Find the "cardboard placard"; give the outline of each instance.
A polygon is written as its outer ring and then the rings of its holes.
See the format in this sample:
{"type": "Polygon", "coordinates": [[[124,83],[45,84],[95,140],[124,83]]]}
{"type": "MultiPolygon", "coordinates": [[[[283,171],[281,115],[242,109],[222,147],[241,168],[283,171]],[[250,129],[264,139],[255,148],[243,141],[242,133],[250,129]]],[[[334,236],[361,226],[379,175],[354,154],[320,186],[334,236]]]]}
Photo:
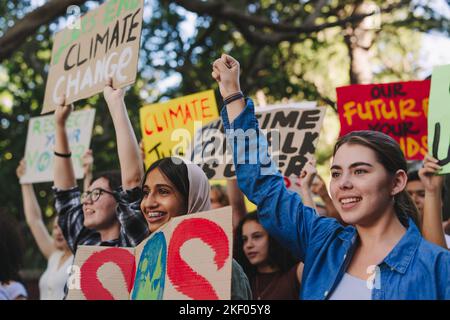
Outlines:
{"type": "Polygon", "coordinates": [[[428,117],[428,138],[430,149],[429,153],[434,157],[439,160],[442,167],[442,169],[438,174],[446,174],[450,173],[450,65],[444,65],[433,68],[431,84],[430,101],[428,117]]]}
{"type": "Polygon", "coordinates": [[[72,272],[68,280],[68,290],[67,300],[127,300],[133,284],[135,270],[134,249],[130,248],[125,248],[94,246],[79,246],[77,250],[72,268],[72,272]]]}
{"type": "Polygon", "coordinates": [[[80,23],[74,26],[67,27],[55,35],[49,72],[47,82],[42,113],[54,111],[60,97],[65,94],[67,104],[82,99],[103,91],[105,84],[109,77],[113,77],[113,86],[119,89],[134,83],[136,78],[141,35],[144,0],[109,0],[94,10],[90,11],[80,18],[80,23]]]}
{"type": "MultiPolygon", "coordinates": [[[[48,182],[54,180],[53,163],[54,158],[55,130],[54,115],[48,115],[31,118],[29,122],[25,152],[26,172],[24,176],[19,180],[21,184],[29,183],[48,182]]],[[[76,179],[81,179],[84,175],[82,165],[82,157],[89,148],[95,116],[95,109],[84,110],[72,112],[66,123],[66,128],[70,149],[72,153],[72,161],[76,179]]]]}
{"type": "MultiPolygon", "coordinates": [[[[260,128],[267,138],[269,143],[269,151],[272,157],[278,165],[279,169],[284,176],[299,175],[307,161],[312,160],[314,154],[325,113],[325,107],[310,108],[311,104],[307,103],[307,108],[303,103],[295,106],[284,106],[280,105],[255,109],[260,128]],[[279,148],[274,148],[272,141],[279,137],[279,148]]],[[[203,170],[209,179],[235,179],[235,172],[233,163],[232,152],[226,142],[222,121],[220,119],[211,122],[196,133],[191,155],[191,161],[199,165],[203,170]]]]}
{"type": "Polygon", "coordinates": [[[195,130],[209,122],[218,118],[218,110],[213,90],[209,90],[159,103],[153,104],[145,106],[140,109],[140,119],[145,155],[145,163],[147,167],[160,158],[169,157],[173,155],[184,157],[191,143],[195,130]]]}
{"type": "Polygon", "coordinates": [[[341,126],[340,137],[355,130],[373,130],[382,132],[389,135],[397,141],[405,155],[407,160],[422,160],[427,152],[427,119],[430,84],[430,80],[419,81],[399,82],[382,84],[354,85],[337,88],[337,106],[341,126]]]}
{"type": "Polygon", "coordinates": [[[118,248],[91,246],[79,246],[68,282],[69,294],[67,299],[107,300],[114,299],[128,300],[173,300],[196,299],[213,300],[218,299],[229,300],[231,295],[232,235],[231,206],[205,212],[180,216],[172,219],[135,248],[118,248]]]}

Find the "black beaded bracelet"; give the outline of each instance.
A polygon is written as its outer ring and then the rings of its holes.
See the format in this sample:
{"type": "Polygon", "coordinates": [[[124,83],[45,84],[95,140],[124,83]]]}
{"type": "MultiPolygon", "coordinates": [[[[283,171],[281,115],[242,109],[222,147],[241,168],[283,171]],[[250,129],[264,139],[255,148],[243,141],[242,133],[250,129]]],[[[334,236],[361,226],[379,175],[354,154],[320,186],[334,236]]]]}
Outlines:
{"type": "Polygon", "coordinates": [[[239,99],[244,98],[244,96],[242,92],[240,91],[238,92],[233,94],[225,98],[223,102],[224,102],[224,105],[227,105],[234,101],[238,100],[239,99]]]}
{"type": "Polygon", "coordinates": [[[68,154],[59,153],[55,151],[54,150],[54,155],[60,157],[66,158],[70,158],[71,156],[71,152],[67,153],[68,154]]]}

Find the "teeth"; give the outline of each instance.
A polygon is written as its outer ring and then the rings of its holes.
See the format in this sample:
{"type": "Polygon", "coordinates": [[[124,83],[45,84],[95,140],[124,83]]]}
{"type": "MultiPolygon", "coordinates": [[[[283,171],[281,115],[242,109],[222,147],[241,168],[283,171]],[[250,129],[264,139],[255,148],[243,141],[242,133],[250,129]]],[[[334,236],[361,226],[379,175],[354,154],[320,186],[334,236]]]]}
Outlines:
{"type": "Polygon", "coordinates": [[[164,215],[164,212],[147,212],[146,214],[149,218],[153,218],[160,217],[164,215]]]}
{"type": "Polygon", "coordinates": [[[358,198],[354,197],[355,198],[346,198],[341,200],[342,205],[343,204],[346,204],[355,202],[359,202],[361,199],[362,198],[358,198]]]}

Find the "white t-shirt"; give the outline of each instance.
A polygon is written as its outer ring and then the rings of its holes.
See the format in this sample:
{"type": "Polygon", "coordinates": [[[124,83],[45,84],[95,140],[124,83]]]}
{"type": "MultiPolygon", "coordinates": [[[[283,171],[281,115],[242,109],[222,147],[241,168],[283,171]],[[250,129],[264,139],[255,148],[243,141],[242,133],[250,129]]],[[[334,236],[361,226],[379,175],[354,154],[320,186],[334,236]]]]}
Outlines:
{"type": "Polygon", "coordinates": [[[65,252],[57,250],[49,257],[47,268],[41,277],[39,281],[40,297],[41,300],[62,300],[64,297],[64,288],[66,283],[69,276],[68,269],[72,265],[73,261],[73,255],[68,258],[63,264],[62,266],[58,268],[59,262],[64,253],[65,252]]]}
{"type": "Polygon", "coordinates": [[[15,281],[11,281],[7,284],[0,284],[0,300],[14,300],[21,296],[25,298],[29,297],[28,296],[25,287],[20,283],[15,281]]]}
{"type": "Polygon", "coordinates": [[[347,273],[346,272],[338,285],[329,298],[329,300],[371,300],[371,296],[372,292],[367,285],[367,281],[357,278],[347,273]]]}
{"type": "Polygon", "coordinates": [[[448,250],[449,248],[450,250],[450,236],[446,234],[445,233],[445,238],[448,250]]]}

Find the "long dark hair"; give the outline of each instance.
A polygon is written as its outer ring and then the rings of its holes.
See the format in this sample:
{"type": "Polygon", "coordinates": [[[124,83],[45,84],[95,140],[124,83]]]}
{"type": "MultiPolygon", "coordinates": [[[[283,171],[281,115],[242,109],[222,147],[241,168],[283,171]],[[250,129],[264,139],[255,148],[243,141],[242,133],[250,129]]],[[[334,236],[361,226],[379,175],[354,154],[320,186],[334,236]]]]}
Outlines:
{"type": "Polygon", "coordinates": [[[0,208],[0,284],[9,282],[10,281],[17,281],[22,282],[18,272],[22,266],[23,246],[23,240],[18,229],[18,222],[14,219],[2,208],[0,208]]]}
{"type": "MultiPolygon", "coordinates": [[[[369,148],[375,152],[377,159],[392,177],[399,170],[403,170],[407,173],[407,163],[404,155],[398,143],[391,137],[381,132],[375,131],[363,130],[361,131],[353,131],[340,138],[335,145],[333,155],[334,156],[339,148],[345,144],[352,144],[361,145],[369,148]]],[[[413,201],[405,189],[394,196],[394,208],[397,216],[401,223],[406,227],[408,226],[408,218],[411,217],[416,225],[420,227],[418,216],[419,216],[418,211],[413,201]]]]}
{"type": "Polygon", "coordinates": [[[163,175],[172,182],[172,183],[182,196],[185,203],[185,208],[188,208],[189,190],[189,185],[188,170],[186,164],[177,158],[167,157],[168,158],[163,158],[156,161],[148,168],[144,175],[141,186],[141,189],[143,189],[146,180],[149,173],[155,169],[158,168],[163,175]]]}
{"type": "MultiPolygon", "coordinates": [[[[251,280],[256,274],[257,268],[250,263],[245,254],[243,248],[244,244],[242,235],[243,227],[246,222],[253,221],[260,223],[256,211],[244,215],[236,229],[235,238],[234,257],[244,270],[244,271],[251,280]]],[[[270,266],[278,268],[283,273],[289,271],[297,262],[289,252],[288,250],[283,247],[269,234],[268,262],[270,266]]]]}
{"type": "Polygon", "coordinates": [[[116,191],[122,184],[121,178],[121,174],[120,170],[110,170],[108,171],[104,171],[96,173],[93,176],[93,180],[91,181],[94,181],[100,178],[103,178],[107,180],[110,188],[112,191],[116,191]]]}

